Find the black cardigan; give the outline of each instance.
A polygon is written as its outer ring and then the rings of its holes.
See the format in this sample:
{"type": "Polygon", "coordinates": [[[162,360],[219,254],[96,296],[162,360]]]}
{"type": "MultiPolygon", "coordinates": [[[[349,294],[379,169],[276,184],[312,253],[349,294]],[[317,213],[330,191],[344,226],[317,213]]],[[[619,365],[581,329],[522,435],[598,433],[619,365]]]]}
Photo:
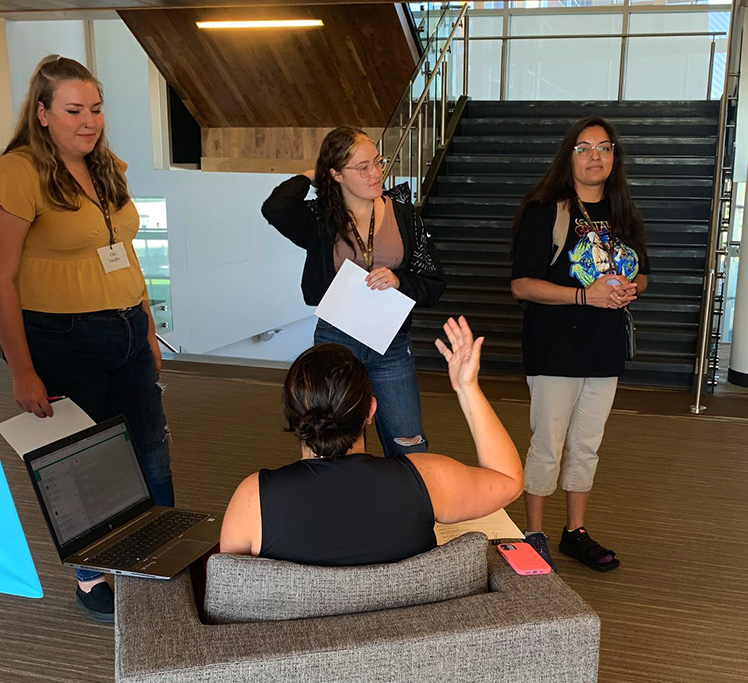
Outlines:
{"type": "MultiPolygon", "coordinates": [[[[305,201],[311,182],[305,175],[297,175],[285,181],[275,188],[262,207],[262,214],[280,233],[307,252],[301,284],[306,305],[318,305],[336,274],[334,266],[334,241],[320,236],[318,199],[305,201]]],[[[403,243],[404,255],[401,267],[393,271],[401,283],[397,289],[416,302],[416,306],[430,306],[436,303],[446,287],[446,280],[433,243],[410,199],[410,191],[407,184],[402,184],[382,194],[392,200],[395,217],[403,243]]]]}

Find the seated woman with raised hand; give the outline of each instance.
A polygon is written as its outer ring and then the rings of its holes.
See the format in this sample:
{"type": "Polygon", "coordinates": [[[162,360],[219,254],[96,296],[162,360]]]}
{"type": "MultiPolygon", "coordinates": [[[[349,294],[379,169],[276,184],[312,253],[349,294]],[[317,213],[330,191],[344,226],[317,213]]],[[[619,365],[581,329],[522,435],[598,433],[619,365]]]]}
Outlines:
{"type": "Polygon", "coordinates": [[[450,379],[476,444],[479,466],[470,467],[442,454],[418,453],[381,459],[364,453],[363,428],[372,421],[377,406],[364,365],[344,345],[324,344],[307,349],[291,366],[282,391],[282,407],[289,428],[302,442],[302,460],[275,470],[264,469],[246,478],[235,491],[225,516],[221,536],[221,551],[320,565],[351,565],[393,562],[435,548],[434,522],[451,523],[485,516],[518,498],[523,488],[522,466],[515,446],[477,383],[483,337],[476,340],[463,317],[457,322],[450,318],[444,326],[451,349],[438,339],[435,344],[449,364],[450,379]]]}

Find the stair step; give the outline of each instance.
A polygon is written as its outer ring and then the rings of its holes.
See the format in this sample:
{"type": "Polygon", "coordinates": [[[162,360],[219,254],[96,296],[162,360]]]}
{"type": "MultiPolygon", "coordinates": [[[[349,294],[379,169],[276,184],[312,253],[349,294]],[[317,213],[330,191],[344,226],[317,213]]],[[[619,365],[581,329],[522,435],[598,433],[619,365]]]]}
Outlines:
{"type": "MultiPolygon", "coordinates": [[[[491,239],[506,240],[506,235],[511,234],[512,216],[501,218],[473,217],[433,217],[425,215],[425,222],[434,237],[438,239],[458,239],[465,236],[475,240],[491,239]]],[[[708,237],[708,222],[695,223],[686,220],[665,222],[648,221],[645,226],[649,244],[653,246],[669,246],[668,242],[672,241],[677,245],[690,248],[705,245],[708,237]]],[[[428,202],[423,210],[427,211],[428,202]]]]}
{"type": "MultiPolygon", "coordinates": [[[[451,152],[446,156],[445,169],[448,174],[474,174],[507,173],[517,176],[526,176],[538,180],[548,169],[554,157],[554,149],[545,155],[475,154],[458,154],[451,152]]],[[[713,177],[715,164],[713,155],[669,158],[660,155],[648,156],[633,156],[627,153],[626,168],[629,177],[691,176],[709,179],[713,177]]]]}
{"type": "Polygon", "coordinates": [[[498,101],[472,100],[468,103],[466,118],[494,117],[516,117],[525,119],[553,116],[565,116],[574,121],[586,116],[599,116],[603,118],[624,117],[634,120],[641,117],[655,118],[664,114],[671,118],[702,116],[713,118],[716,122],[719,115],[719,101],[594,101],[498,101]]]}
{"type": "Polygon", "coordinates": [[[548,169],[566,129],[582,115],[598,115],[610,120],[617,129],[626,152],[626,168],[632,195],[645,220],[651,269],[648,290],[631,307],[637,328],[638,357],[628,365],[622,381],[657,386],[691,387],[698,340],[705,258],[712,199],[719,102],[470,102],[421,214],[437,246],[449,284],[436,306],[414,311],[412,335],[417,367],[444,372],[444,363],[433,344],[447,316],[466,314],[476,334],[486,336],[481,367],[488,374],[523,375],[521,337],[524,311],[511,295],[511,263],[508,257],[513,217],[522,199],[548,169]]]}
{"type": "MultiPolygon", "coordinates": [[[[529,118],[525,117],[495,116],[488,117],[480,116],[460,121],[459,135],[479,135],[484,134],[505,135],[509,134],[526,136],[545,135],[555,135],[560,140],[577,119],[573,116],[548,116],[529,118]]],[[[718,126],[718,119],[711,116],[691,116],[680,118],[671,118],[643,117],[634,119],[616,116],[606,118],[615,128],[618,134],[623,137],[650,135],[654,136],[671,135],[673,130],[677,130],[680,136],[715,136],[718,126]]]]}
{"type": "MultiPolygon", "coordinates": [[[[469,195],[501,196],[522,198],[537,182],[537,178],[487,175],[451,175],[439,177],[437,191],[440,196],[469,195]]],[[[713,184],[712,179],[692,178],[688,179],[678,178],[636,178],[629,180],[631,193],[635,201],[639,198],[653,197],[680,198],[702,198],[711,200],[713,184]]]]}
{"type": "MultiPolygon", "coordinates": [[[[491,217],[512,218],[519,204],[520,198],[499,197],[431,196],[428,200],[427,216],[432,217],[491,217]]],[[[637,205],[645,221],[668,218],[676,218],[693,221],[709,221],[711,213],[711,201],[703,199],[666,199],[644,199],[637,201],[637,205]]]]}
{"type": "MultiPolygon", "coordinates": [[[[453,139],[450,151],[456,154],[476,153],[481,154],[523,154],[530,155],[548,153],[554,154],[562,139],[557,136],[534,135],[529,139],[524,136],[512,136],[482,135],[471,136],[457,135],[453,139]]],[[[713,155],[716,150],[716,136],[708,137],[647,137],[621,137],[621,143],[625,149],[627,156],[648,155],[666,155],[670,157],[691,156],[704,156],[713,155]]]]}

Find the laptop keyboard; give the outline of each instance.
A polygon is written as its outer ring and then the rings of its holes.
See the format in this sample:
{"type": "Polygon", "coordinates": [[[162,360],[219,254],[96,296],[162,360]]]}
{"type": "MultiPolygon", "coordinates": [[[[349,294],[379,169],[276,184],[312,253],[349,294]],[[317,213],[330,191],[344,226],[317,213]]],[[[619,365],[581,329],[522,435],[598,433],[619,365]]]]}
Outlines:
{"type": "Polygon", "coordinates": [[[86,564],[129,568],[137,564],[151,553],[175,538],[181,533],[203,519],[208,518],[206,514],[185,512],[174,510],[166,510],[155,519],[115,544],[88,560],[86,564]]]}

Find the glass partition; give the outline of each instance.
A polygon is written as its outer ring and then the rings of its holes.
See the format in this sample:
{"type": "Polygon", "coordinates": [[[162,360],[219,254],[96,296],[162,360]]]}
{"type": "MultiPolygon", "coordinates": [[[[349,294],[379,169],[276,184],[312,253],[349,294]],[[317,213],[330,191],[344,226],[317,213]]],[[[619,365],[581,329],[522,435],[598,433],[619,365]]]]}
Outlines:
{"type": "Polygon", "coordinates": [[[388,172],[388,185],[409,182],[415,202],[420,201],[420,185],[441,141],[442,116],[447,121],[449,107],[453,105],[462,90],[463,83],[462,62],[462,50],[456,40],[462,36],[462,29],[458,24],[459,17],[464,11],[461,6],[453,7],[448,5],[443,9],[429,42],[425,48],[423,55],[380,140],[380,153],[387,157],[392,157],[388,172]],[[454,30],[454,39],[441,64],[439,58],[454,30]],[[399,151],[398,146],[407,129],[408,133],[399,151]],[[422,97],[422,106],[418,110],[417,105],[422,97]]]}
{"type": "Polygon", "coordinates": [[[723,90],[727,42],[726,37],[698,36],[657,36],[637,37],[632,34],[727,32],[729,25],[729,12],[664,12],[656,13],[632,14],[630,18],[630,34],[626,64],[625,99],[640,100],[678,100],[719,99],[723,90]],[[714,59],[710,57],[714,42],[714,59]]]}
{"type": "Polygon", "coordinates": [[[617,99],[621,38],[581,38],[577,36],[621,34],[622,15],[604,14],[544,15],[512,16],[510,26],[512,36],[533,38],[509,41],[507,100],[542,100],[617,99]],[[541,36],[564,36],[576,36],[568,39],[545,39],[541,36]]]}
{"type": "Polygon", "coordinates": [[[133,201],[138,211],[140,219],[140,226],[133,245],[146,281],[149,295],[149,303],[156,327],[157,333],[162,334],[172,331],[173,325],[171,299],[171,288],[168,235],[166,217],[166,201],[162,198],[134,198],[133,201]]]}

